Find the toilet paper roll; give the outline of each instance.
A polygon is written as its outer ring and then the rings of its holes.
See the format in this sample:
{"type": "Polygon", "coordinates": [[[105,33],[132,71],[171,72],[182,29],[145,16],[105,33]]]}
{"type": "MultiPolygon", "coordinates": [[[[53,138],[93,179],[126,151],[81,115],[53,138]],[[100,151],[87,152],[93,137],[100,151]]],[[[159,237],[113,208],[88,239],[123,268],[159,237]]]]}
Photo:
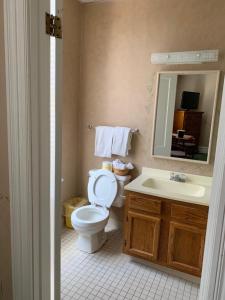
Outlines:
{"type": "Polygon", "coordinates": [[[102,165],[102,169],[107,170],[112,172],[112,162],[110,161],[103,161],[102,165]]]}

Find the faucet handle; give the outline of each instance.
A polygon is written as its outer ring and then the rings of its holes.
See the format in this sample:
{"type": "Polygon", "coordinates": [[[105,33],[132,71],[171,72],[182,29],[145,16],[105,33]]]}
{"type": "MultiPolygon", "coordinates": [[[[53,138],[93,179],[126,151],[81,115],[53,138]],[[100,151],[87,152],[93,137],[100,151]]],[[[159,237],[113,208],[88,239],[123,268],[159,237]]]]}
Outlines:
{"type": "Polygon", "coordinates": [[[170,179],[174,179],[175,175],[175,173],[174,172],[170,172],[170,179]]]}
{"type": "Polygon", "coordinates": [[[187,176],[184,174],[180,174],[180,180],[181,182],[185,182],[187,180],[187,176]]]}
{"type": "Polygon", "coordinates": [[[187,178],[188,177],[184,174],[177,173],[175,172],[171,172],[170,175],[170,180],[176,181],[179,182],[185,182],[187,178]]]}

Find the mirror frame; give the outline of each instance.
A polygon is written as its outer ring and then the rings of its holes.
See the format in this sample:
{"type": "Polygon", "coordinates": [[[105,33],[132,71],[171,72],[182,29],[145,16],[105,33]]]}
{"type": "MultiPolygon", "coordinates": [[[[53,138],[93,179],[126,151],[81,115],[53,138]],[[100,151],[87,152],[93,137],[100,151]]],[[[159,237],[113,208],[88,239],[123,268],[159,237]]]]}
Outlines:
{"type": "Polygon", "coordinates": [[[210,160],[212,144],[213,130],[214,130],[215,116],[217,103],[219,86],[221,70],[199,70],[181,71],[177,70],[179,71],[163,71],[157,72],[156,93],[155,93],[154,114],[154,119],[152,135],[152,146],[151,153],[153,158],[159,158],[169,160],[181,161],[186,162],[202,164],[209,164],[210,160]],[[183,158],[169,157],[159,155],[155,155],[154,152],[155,133],[156,121],[156,115],[158,103],[159,85],[160,75],[165,74],[189,75],[204,75],[211,74],[213,73],[217,74],[216,75],[216,84],[215,89],[214,100],[212,118],[210,130],[210,136],[209,141],[208,154],[207,161],[202,161],[190,159],[183,158]]]}

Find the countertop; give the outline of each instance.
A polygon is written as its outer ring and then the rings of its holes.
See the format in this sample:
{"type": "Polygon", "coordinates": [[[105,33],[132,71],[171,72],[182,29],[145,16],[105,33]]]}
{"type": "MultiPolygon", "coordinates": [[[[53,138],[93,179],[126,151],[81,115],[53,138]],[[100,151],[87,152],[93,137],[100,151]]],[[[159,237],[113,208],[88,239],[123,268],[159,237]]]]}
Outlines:
{"type": "Polygon", "coordinates": [[[171,171],[162,170],[158,169],[146,168],[144,167],[140,176],[139,176],[127,185],[125,186],[125,190],[131,191],[144,194],[178,201],[200,205],[209,206],[210,194],[211,191],[212,177],[194,175],[186,173],[181,173],[186,175],[186,182],[182,183],[173,181],[170,181],[170,175],[171,171]],[[143,183],[150,179],[154,179],[155,180],[159,179],[161,183],[166,182],[166,184],[171,183],[172,189],[171,191],[165,190],[163,188],[157,189],[144,186],[143,183]],[[204,189],[204,196],[194,196],[185,194],[185,185],[188,185],[190,190],[191,185],[199,186],[204,189]],[[179,189],[181,189],[183,184],[184,189],[184,193],[177,193],[176,188],[179,184],[179,189]]]}

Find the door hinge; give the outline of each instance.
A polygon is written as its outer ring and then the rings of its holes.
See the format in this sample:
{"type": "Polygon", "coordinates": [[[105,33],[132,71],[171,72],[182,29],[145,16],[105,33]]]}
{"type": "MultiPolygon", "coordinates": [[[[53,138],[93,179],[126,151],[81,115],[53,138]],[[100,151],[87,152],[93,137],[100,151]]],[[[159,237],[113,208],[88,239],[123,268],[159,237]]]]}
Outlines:
{"type": "Polygon", "coordinates": [[[56,38],[62,39],[62,25],[61,18],[57,16],[52,15],[46,12],[46,34],[47,34],[56,38]]]}
{"type": "Polygon", "coordinates": [[[3,291],[3,280],[0,280],[0,294],[1,298],[0,296],[0,299],[4,299],[2,298],[1,297],[3,297],[4,296],[3,291]]]}

